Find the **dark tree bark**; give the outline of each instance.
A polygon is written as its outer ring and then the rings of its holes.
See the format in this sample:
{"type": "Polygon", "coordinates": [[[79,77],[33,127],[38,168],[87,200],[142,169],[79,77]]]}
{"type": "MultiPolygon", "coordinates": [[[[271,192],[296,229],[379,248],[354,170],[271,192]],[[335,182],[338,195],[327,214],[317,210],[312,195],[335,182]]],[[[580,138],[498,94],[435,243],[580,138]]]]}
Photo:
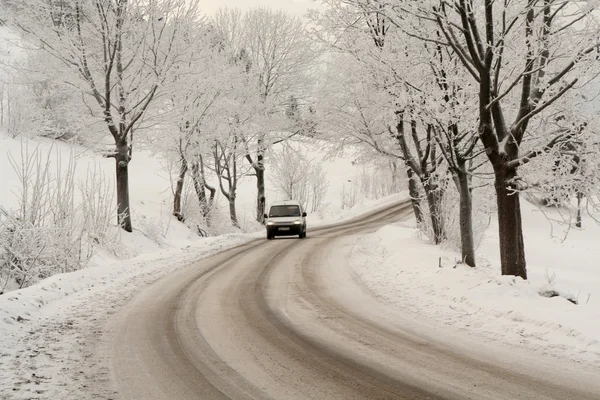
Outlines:
{"type": "Polygon", "coordinates": [[[264,223],[264,217],[266,204],[265,185],[265,175],[264,156],[262,152],[257,155],[257,164],[255,168],[254,168],[256,176],[257,192],[256,205],[257,203],[256,216],[256,220],[261,223],[264,223]]]}
{"type": "Polygon", "coordinates": [[[408,179],[409,194],[413,211],[418,224],[423,222],[423,214],[421,209],[420,200],[420,193],[418,189],[418,179],[415,175],[414,171],[410,167],[406,166],[406,172],[408,179]]]}
{"type": "Polygon", "coordinates": [[[516,175],[516,171],[506,168],[495,168],[495,187],[497,198],[500,250],[502,275],[515,275],[527,280],[527,275],[523,236],[522,231],[522,223],[519,193],[514,191],[512,187],[512,183],[516,175]]]}
{"type": "MultiPolygon", "coordinates": [[[[493,0],[484,0],[482,5],[484,12],[480,14],[473,12],[473,3],[460,0],[456,6],[441,2],[432,15],[450,48],[479,86],[479,136],[494,171],[498,210],[499,233],[502,274],[519,276],[527,278],[519,195],[514,192],[518,189],[516,181],[518,168],[535,157],[551,150],[555,145],[571,138],[584,128],[585,124],[578,128],[559,128],[552,139],[550,134],[546,144],[523,155],[519,155],[519,148],[531,119],[544,111],[577,84],[579,78],[571,74],[586,56],[597,51],[597,45],[579,49],[574,59],[553,58],[553,47],[569,32],[553,28],[556,2],[549,0],[524,4],[517,17],[510,24],[506,24],[507,4],[502,8],[493,0]],[[513,26],[523,26],[523,39],[526,49],[522,54],[523,70],[511,86],[502,88],[501,81],[506,80],[501,70],[506,67],[504,51],[506,36],[513,26]],[[518,97],[519,101],[513,124],[507,124],[502,105],[503,99],[518,97]],[[460,26],[450,23],[453,19],[448,13],[456,13],[460,26]],[[552,72],[547,71],[551,59],[553,64],[552,72]]],[[[573,14],[573,22],[581,20],[584,16],[573,14]]]]}
{"type": "Polygon", "coordinates": [[[229,203],[229,208],[230,218],[233,226],[237,228],[239,228],[239,223],[238,221],[236,209],[235,194],[228,199],[229,203]]]}
{"type": "Polygon", "coordinates": [[[193,161],[191,166],[192,178],[194,183],[194,187],[203,216],[210,227],[210,211],[214,203],[214,199],[216,194],[216,189],[208,184],[206,181],[203,158],[199,155],[198,159],[193,161]],[[207,189],[209,193],[208,198],[206,193],[207,189]]]}
{"type": "Polygon", "coordinates": [[[132,232],[132,224],[129,194],[128,173],[128,165],[131,159],[128,146],[126,141],[121,141],[117,146],[117,151],[115,155],[116,165],[116,183],[117,201],[118,223],[122,229],[128,232],[132,232]]]}
{"type": "MultiPolygon", "coordinates": [[[[472,153],[476,143],[473,141],[463,150],[459,150],[459,138],[457,126],[453,124],[448,131],[443,134],[436,133],[436,137],[441,151],[445,158],[454,183],[459,194],[459,223],[461,243],[461,256],[463,262],[472,267],[476,267],[475,258],[475,250],[473,234],[472,202],[471,177],[468,170],[466,156],[472,157],[472,153]]],[[[468,160],[471,162],[472,158],[468,160]]]]}
{"type": "Polygon", "coordinates": [[[252,167],[256,177],[256,185],[257,189],[256,194],[256,220],[262,224],[264,223],[264,217],[266,205],[265,182],[265,174],[264,155],[265,151],[264,146],[264,139],[260,138],[257,143],[258,149],[255,160],[249,152],[245,155],[245,157],[252,167]]]}
{"type": "Polygon", "coordinates": [[[422,182],[426,196],[430,218],[431,226],[434,236],[434,244],[440,244],[446,237],[443,219],[442,201],[444,194],[444,186],[434,181],[437,177],[433,175],[424,176],[422,182]]]}
{"type": "MultiPolygon", "coordinates": [[[[426,148],[422,149],[417,132],[417,121],[411,120],[411,133],[412,143],[416,151],[416,156],[413,156],[407,140],[404,125],[404,111],[397,111],[396,132],[395,136],[401,149],[404,161],[407,168],[407,175],[411,170],[420,182],[425,193],[425,198],[427,202],[434,243],[437,244],[441,243],[445,237],[445,231],[441,211],[441,201],[443,197],[443,186],[438,183],[437,169],[439,164],[434,148],[435,144],[431,137],[431,129],[428,127],[427,131],[426,148]]],[[[422,213],[421,220],[423,221],[422,213]]]]}
{"type": "MultiPolygon", "coordinates": [[[[468,172],[467,162],[471,163],[478,154],[476,150],[478,139],[475,132],[459,132],[459,122],[451,122],[445,130],[440,123],[433,131],[440,150],[447,163],[459,195],[459,223],[461,243],[461,256],[464,263],[472,267],[476,267],[475,258],[475,250],[473,232],[472,203],[471,183],[472,177],[468,172]]],[[[456,55],[447,52],[439,43],[435,49],[434,56],[439,60],[439,64],[435,63],[430,64],[438,86],[441,91],[443,101],[448,109],[456,116],[459,112],[455,107],[453,100],[462,89],[460,84],[449,82],[445,64],[445,60],[456,60],[456,55]]],[[[437,31],[438,37],[442,35],[437,31]]]]}
{"type": "Polygon", "coordinates": [[[178,177],[176,182],[176,186],[174,194],[173,215],[181,222],[185,222],[185,217],[182,211],[182,195],[185,181],[185,177],[188,169],[188,164],[186,159],[182,155],[180,162],[180,167],[178,177]]]}
{"type": "Polygon", "coordinates": [[[576,223],[576,227],[581,229],[582,225],[582,214],[581,209],[582,207],[583,193],[579,191],[577,191],[577,208],[576,223]]]}
{"type": "Polygon", "coordinates": [[[472,211],[472,197],[470,187],[470,181],[464,162],[460,167],[459,171],[454,174],[454,179],[459,195],[459,219],[461,242],[461,251],[462,261],[466,264],[472,267],[476,267],[475,254],[475,250],[473,230],[472,211]]]}
{"type": "Polygon", "coordinates": [[[192,177],[194,185],[194,189],[196,193],[198,201],[204,216],[207,208],[208,204],[206,193],[205,188],[206,190],[205,181],[200,173],[200,168],[198,162],[192,162],[192,177]]]}
{"type": "Polygon", "coordinates": [[[228,201],[229,203],[230,219],[234,227],[240,228],[237,216],[235,203],[236,201],[238,178],[238,167],[236,158],[237,154],[237,148],[238,142],[237,138],[234,138],[230,150],[229,150],[218,142],[215,143],[214,150],[215,171],[217,175],[221,192],[228,201]],[[227,189],[225,188],[224,181],[227,183],[227,189]]]}

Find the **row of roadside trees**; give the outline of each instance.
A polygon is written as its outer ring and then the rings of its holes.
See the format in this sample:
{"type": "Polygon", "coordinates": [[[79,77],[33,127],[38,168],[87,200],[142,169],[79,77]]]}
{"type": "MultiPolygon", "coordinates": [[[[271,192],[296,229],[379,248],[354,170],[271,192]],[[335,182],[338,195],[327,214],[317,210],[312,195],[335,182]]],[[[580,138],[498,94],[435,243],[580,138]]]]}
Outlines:
{"type": "Polygon", "coordinates": [[[283,12],[262,8],[241,12],[237,10],[220,10],[214,17],[203,16],[197,0],[76,0],[7,0],[3,7],[9,17],[6,24],[22,35],[18,42],[25,55],[18,63],[10,66],[16,81],[40,95],[31,97],[39,112],[54,130],[64,129],[65,121],[81,142],[96,143],[106,136],[112,144],[102,154],[115,160],[118,223],[126,231],[131,232],[133,228],[128,167],[134,156],[134,148],[148,148],[176,162],[178,171],[174,190],[173,213],[182,223],[187,220],[182,202],[186,179],[191,179],[201,212],[207,220],[218,190],[228,200],[231,222],[238,227],[236,208],[237,186],[243,176],[252,175],[256,181],[256,219],[262,223],[265,204],[265,157],[271,146],[310,131],[313,127],[306,117],[301,117],[307,104],[313,66],[318,53],[314,42],[306,35],[302,21],[283,12]],[[207,173],[216,178],[211,184],[207,178],[207,173]]]}
{"type": "Polygon", "coordinates": [[[330,49],[328,85],[324,90],[322,111],[329,116],[324,122],[332,133],[404,164],[416,219],[426,225],[435,244],[444,241],[446,234],[443,201],[452,183],[459,196],[459,224],[463,262],[475,267],[475,242],[473,232],[473,195],[479,187],[493,187],[499,232],[502,273],[527,278],[525,251],[519,193],[532,188],[556,188],[552,181],[562,181],[560,188],[571,188],[561,195],[561,202],[576,194],[579,201],[585,196],[593,203],[597,193],[597,128],[598,61],[600,30],[596,3],[555,0],[473,1],[426,0],[417,2],[405,0],[322,0],[324,11],[312,13],[313,36],[330,49]]]}
{"type": "Polygon", "coordinates": [[[321,0],[323,12],[310,12],[310,35],[300,19],[264,8],[247,11],[221,10],[213,18],[202,17],[197,0],[5,0],[8,24],[21,32],[27,60],[14,69],[22,79],[42,91],[44,118],[72,125],[79,132],[89,128],[111,139],[111,149],[104,154],[115,159],[119,224],[125,231],[132,231],[128,168],[135,146],[155,149],[175,161],[178,173],[174,190],[173,213],[183,223],[187,217],[182,202],[186,179],[191,180],[202,215],[207,219],[217,190],[228,200],[231,222],[238,224],[235,206],[239,179],[250,174],[256,181],[256,220],[262,222],[265,205],[265,162],[271,147],[299,136],[312,137],[317,133],[342,147],[349,143],[360,147],[364,158],[382,157],[404,166],[415,217],[436,245],[448,238],[446,199],[454,192],[458,200],[460,246],[464,263],[476,266],[473,207],[479,189],[491,188],[498,217],[502,274],[527,276],[519,192],[536,187],[565,200],[575,193],[578,201],[596,199],[597,171],[596,103],[600,30],[596,3],[555,0],[474,1],[470,0],[321,0]],[[210,183],[206,171],[211,171],[216,180],[210,183]]]}

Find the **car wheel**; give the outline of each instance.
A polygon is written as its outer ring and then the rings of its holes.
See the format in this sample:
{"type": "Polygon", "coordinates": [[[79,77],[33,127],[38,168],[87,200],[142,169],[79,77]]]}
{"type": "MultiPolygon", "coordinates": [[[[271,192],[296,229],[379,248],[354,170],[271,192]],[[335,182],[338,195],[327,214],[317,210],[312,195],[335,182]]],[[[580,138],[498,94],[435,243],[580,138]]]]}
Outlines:
{"type": "Polygon", "coordinates": [[[275,237],[271,234],[267,234],[267,239],[269,240],[271,240],[275,237]]]}

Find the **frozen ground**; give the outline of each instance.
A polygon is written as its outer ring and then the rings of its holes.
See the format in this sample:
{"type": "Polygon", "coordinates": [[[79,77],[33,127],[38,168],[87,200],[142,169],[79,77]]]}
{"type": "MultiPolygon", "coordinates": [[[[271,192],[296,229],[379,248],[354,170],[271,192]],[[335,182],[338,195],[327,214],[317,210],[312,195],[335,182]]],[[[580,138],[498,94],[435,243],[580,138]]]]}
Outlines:
{"type": "MultiPolygon", "coordinates": [[[[109,379],[103,361],[91,357],[102,333],[103,321],[124,304],[139,290],[166,275],[191,264],[201,258],[257,238],[263,238],[264,232],[246,234],[230,234],[204,239],[182,249],[171,249],[156,253],[140,255],[132,259],[107,265],[92,267],[66,274],[56,275],[28,288],[10,292],[0,297],[0,399],[86,399],[86,387],[92,378],[96,383],[109,379]]],[[[377,208],[401,199],[399,194],[356,207],[345,216],[322,221],[315,225],[335,223],[372,209],[377,208]]],[[[111,393],[106,392],[105,396],[110,399],[111,393]]]]}
{"type": "MultiPolygon", "coordinates": [[[[600,365],[600,269],[597,261],[600,257],[600,227],[588,218],[582,230],[572,229],[565,241],[562,232],[563,227],[553,224],[556,237],[552,237],[549,222],[537,207],[527,202],[523,202],[523,212],[529,281],[500,275],[496,223],[491,224],[479,249],[478,266],[475,270],[456,262],[461,259],[459,253],[426,244],[419,239],[412,220],[387,226],[368,236],[355,239],[349,261],[356,278],[383,301],[423,318],[428,318],[471,335],[478,335],[495,342],[499,341],[562,358],[568,358],[596,368],[600,365]],[[553,289],[565,297],[546,298],[537,293],[545,289],[553,289]],[[579,304],[574,306],[566,297],[577,299],[579,304]]],[[[552,211],[545,209],[545,213],[555,217],[552,211]]]]}
{"type": "MultiPolygon", "coordinates": [[[[133,234],[124,234],[120,236],[117,248],[112,251],[102,253],[92,261],[91,265],[102,265],[122,259],[172,248],[182,248],[203,239],[179,222],[171,215],[173,196],[173,178],[171,177],[167,161],[148,152],[137,151],[130,165],[130,193],[134,230],[133,234]]],[[[52,162],[50,167],[53,172],[59,159],[65,167],[71,154],[77,162],[77,170],[75,179],[79,182],[85,179],[90,170],[103,175],[105,184],[114,188],[114,160],[104,158],[83,147],[46,139],[31,139],[11,138],[0,130],[0,174],[2,181],[0,188],[0,206],[10,210],[18,206],[16,193],[19,189],[19,180],[9,160],[9,155],[13,157],[18,164],[21,159],[22,149],[29,148],[30,154],[38,148],[43,159],[49,154],[52,162]]],[[[318,163],[322,165],[328,176],[329,185],[322,209],[315,213],[309,213],[309,221],[312,225],[321,221],[338,219],[347,210],[342,210],[341,199],[343,191],[356,184],[356,176],[361,172],[362,166],[353,165],[351,157],[342,157],[331,160],[326,158],[325,146],[318,143],[299,145],[318,163]]],[[[237,196],[238,219],[244,232],[254,232],[262,227],[254,221],[256,189],[254,180],[249,176],[241,181],[237,196]]],[[[216,219],[224,226],[219,233],[235,232],[234,228],[227,228],[228,206],[221,195],[217,192],[216,219]]],[[[267,179],[266,188],[269,201],[279,199],[280,195],[273,189],[267,179]]],[[[357,197],[357,208],[368,206],[371,202],[357,197]]],[[[209,177],[209,181],[214,184],[213,179],[209,177]]]]}
{"type": "MultiPolygon", "coordinates": [[[[104,265],[146,254],[156,253],[170,249],[181,249],[204,240],[171,215],[173,190],[168,162],[148,152],[137,151],[130,165],[130,193],[134,230],[132,234],[120,233],[117,241],[108,249],[103,249],[91,259],[90,266],[104,265]]],[[[53,172],[59,159],[65,167],[71,154],[77,162],[76,177],[77,183],[85,180],[89,170],[103,175],[105,184],[114,188],[114,160],[104,158],[84,147],[46,139],[31,139],[23,141],[19,138],[10,138],[0,130],[0,175],[2,182],[0,186],[0,207],[10,210],[18,207],[17,196],[20,181],[9,160],[9,154],[19,164],[23,149],[28,147],[30,154],[38,148],[44,160],[48,153],[52,163],[50,167],[53,172]]],[[[341,157],[333,160],[325,159],[324,146],[303,144],[303,148],[328,172],[329,188],[323,202],[323,208],[316,213],[309,213],[308,220],[310,225],[336,220],[347,214],[342,208],[342,192],[352,186],[352,182],[363,167],[353,165],[351,157],[341,157]]],[[[228,205],[218,192],[213,220],[214,234],[253,232],[262,228],[254,219],[256,189],[254,180],[249,176],[242,180],[238,192],[237,207],[241,230],[233,229],[228,220],[228,205]]],[[[267,199],[274,200],[280,197],[270,186],[267,180],[267,199]]],[[[360,197],[354,210],[359,210],[372,203],[360,197]]]]}
{"type": "Polygon", "coordinates": [[[168,250],[159,254],[140,256],[132,260],[100,267],[94,267],[67,274],[56,275],[34,286],[0,296],[0,335],[2,339],[0,350],[0,399],[32,399],[36,398],[55,399],[86,399],[86,381],[92,376],[101,381],[105,377],[100,360],[89,359],[101,333],[102,325],[101,321],[122,305],[138,290],[158,279],[203,257],[254,239],[256,234],[235,234],[206,239],[197,245],[188,247],[183,250],[168,250]]]}
{"type": "MultiPolygon", "coordinates": [[[[260,225],[253,222],[255,188],[251,179],[244,180],[239,192],[239,213],[244,229],[212,238],[201,238],[170,215],[172,191],[168,172],[157,158],[148,153],[137,152],[131,166],[131,197],[134,214],[134,234],[121,234],[115,248],[102,251],[95,256],[89,268],[66,274],[56,275],[26,289],[12,291],[0,296],[0,399],[65,398],[66,393],[74,399],[85,399],[87,376],[104,374],[99,362],[90,358],[104,320],[142,287],[200,258],[264,235],[260,225]]],[[[324,165],[330,178],[330,187],[325,202],[327,206],[322,212],[308,215],[309,226],[339,222],[371,208],[388,204],[399,199],[398,195],[375,201],[360,200],[352,210],[342,210],[340,195],[359,171],[348,158],[324,161],[324,154],[315,149],[309,149],[324,165]]],[[[51,151],[53,163],[57,162],[60,154],[64,163],[72,152],[78,163],[78,179],[82,179],[90,167],[105,173],[107,184],[112,184],[114,161],[105,159],[82,147],[41,139],[29,141],[30,151],[39,146],[43,154],[51,151]]],[[[22,142],[0,133],[0,205],[8,209],[17,206],[15,194],[18,182],[8,159],[8,153],[19,160],[22,142]]],[[[218,204],[222,215],[227,212],[223,201],[218,204]]],[[[274,198],[278,195],[270,191],[269,195],[274,198]]]]}

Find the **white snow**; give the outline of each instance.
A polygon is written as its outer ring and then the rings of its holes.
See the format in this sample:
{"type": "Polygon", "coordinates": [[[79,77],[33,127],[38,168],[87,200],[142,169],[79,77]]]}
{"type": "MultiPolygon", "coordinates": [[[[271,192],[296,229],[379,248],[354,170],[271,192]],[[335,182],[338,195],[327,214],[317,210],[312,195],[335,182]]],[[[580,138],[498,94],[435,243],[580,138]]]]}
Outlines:
{"type": "MultiPolygon", "coordinates": [[[[92,261],[90,267],[70,273],[55,275],[31,287],[10,291],[0,297],[0,399],[61,398],[81,399],[86,397],[86,376],[94,374],[104,376],[101,360],[93,360],[89,357],[101,331],[101,321],[143,287],[167,274],[217,252],[264,236],[263,228],[253,221],[255,191],[254,182],[249,178],[243,182],[238,194],[240,220],[248,233],[243,230],[211,238],[201,238],[170,215],[172,191],[169,176],[158,158],[139,150],[130,165],[131,197],[135,228],[132,234],[121,233],[117,248],[99,252],[92,261]]],[[[396,195],[372,201],[361,198],[352,210],[342,210],[339,191],[358,174],[358,167],[354,166],[349,158],[326,160],[322,146],[306,147],[326,168],[330,182],[325,211],[307,216],[309,227],[337,223],[375,207],[380,207],[398,200],[400,196],[396,195]]],[[[51,150],[54,164],[61,153],[63,162],[72,151],[78,162],[78,178],[84,177],[89,166],[98,166],[112,185],[114,172],[114,160],[103,158],[80,146],[42,139],[29,140],[30,150],[38,146],[44,154],[51,150]]],[[[18,160],[21,152],[21,140],[10,138],[0,131],[0,205],[8,209],[17,206],[15,192],[18,182],[8,159],[9,153],[18,160]]],[[[226,205],[222,203],[217,206],[226,214],[226,205]]],[[[278,198],[274,192],[268,192],[270,198],[278,198]]]]}
{"type": "MultiPolygon", "coordinates": [[[[0,351],[0,399],[21,399],[42,398],[79,399],[86,398],[86,388],[90,381],[99,382],[108,381],[106,366],[103,361],[91,357],[102,333],[103,321],[141,289],[160,278],[181,268],[191,265],[199,259],[264,236],[264,231],[254,233],[222,235],[214,238],[206,238],[182,249],[171,249],[152,254],[143,254],[132,259],[107,265],[92,267],[71,273],[56,275],[28,288],[10,292],[0,297],[0,336],[2,340],[0,351]]],[[[347,214],[354,216],[399,200],[399,194],[369,202],[369,206],[358,206],[347,214]]],[[[319,225],[340,222],[346,218],[319,221],[319,225]]],[[[108,384],[103,390],[108,398],[113,394],[108,384]]]]}
{"type": "MultiPolygon", "coordinates": [[[[418,236],[412,220],[389,225],[363,237],[352,238],[348,266],[359,280],[380,300],[428,321],[459,330],[463,333],[598,367],[600,360],[600,227],[587,218],[583,229],[571,229],[564,242],[563,227],[554,225],[553,238],[548,220],[536,207],[524,201],[523,212],[529,280],[500,276],[497,227],[493,221],[478,251],[478,268],[472,269],[458,263],[459,253],[424,243],[418,236]],[[575,306],[564,297],[544,298],[538,293],[547,287],[579,301],[575,306]]],[[[254,222],[255,185],[251,178],[244,179],[238,192],[238,209],[242,230],[211,238],[201,238],[171,216],[172,181],[162,161],[148,152],[136,151],[130,167],[131,198],[135,230],[132,234],[121,234],[117,248],[99,252],[87,269],[53,276],[31,287],[0,295],[0,399],[65,398],[85,399],[87,375],[98,375],[100,380],[108,378],[100,360],[89,359],[102,328],[102,321],[138,291],[161,277],[211,254],[265,236],[262,227],[254,222]]],[[[360,167],[353,164],[350,158],[326,159],[323,143],[303,145],[325,169],[330,180],[325,209],[308,217],[309,227],[345,221],[370,210],[398,201],[406,192],[375,200],[361,199],[351,210],[341,208],[341,193],[355,183],[360,167]]],[[[98,165],[109,181],[113,182],[115,160],[103,158],[83,147],[36,138],[29,146],[64,154],[74,152],[79,163],[79,178],[83,178],[91,165],[98,165]]],[[[16,178],[8,159],[8,154],[19,157],[21,142],[0,132],[0,205],[8,209],[15,207],[16,178]]],[[[19,54],[18,48],[9,43],[19,38],[4,27],[0,29],[0,47],[0,62],[14,60],[19,54]]],[[[226,205],[222,200],[218,205],[221,213],[226,213],[226,205]]],[[[278,195],[267,189],[267,198],[274,200],[278,195]]]]}
{"type": "MultiPolygon", "coordinates": [[[[592,365],[600,362],[600,272],[596,260],[600,259],[600,227],[589,219],[584,220],[584,230],[571,229],[565,241],[561,226],[554,225],[552,238],[549,221],[536,207],[524,201],[523,210],[529,281],[500,276],[496,223],[491,224],[479,249],[478,267],[473,269],[457,264],[460,254],[426,244],[418,236],[412,220],[387,226],[363,238],[355,238],[348,261],[353,273],[380,300],[428,321],[478,337],[592,365]],[[580,305],[573,305],[563,297],[543,298],[537,292],[549,285],[546,277],[555,274],[553,289],[579,299],[580,305]]],[[[260,226],[252,223],[254,208],[254,185],[251,179],[244,181],[240,190],[240,220],[247,221],[246,229],[257,233],[235,233],[213,238],[201,238],[170,217],[170,178],[152,155],[139,151],[131,165],[132,199],[138,230],[131,235],[121,235],[119,252],[102,252],[94,260],[93,266],[80,271],[53,276],[32,287],[0,295],[0,390],[6,398],[64,398],[66,386],[72,399],[85,398],[86,375],[95,374],[106,380],[101,360],[92,360],[89,356],[101,331],[101,321],[139,290],[162,276],[192,263],[199,258],[265,235],[260,226]],[[152,235],[160,228],[164,228],[166,234],[152,235]]],[[[326,160],[316,147],[311,149],[325,165],[330,181],[326,210],[308,216],[309,227],[341,222],[407,197],[405,192],[376,200],[361,199],[352,209],[342,209],[340,198],[343,187],[357,176],[358,170],[349,159],[326,160]]],[[[3,206],[13,206],[14,179],[5,154],[19,155],[20,141],[0,135],[0,201],[3,206]]],[[[113,163],[76,146],[54,143],[54,147],[62,151],[76,151],[80,164],[99,163],[108,177],[112,177],[113,163]]],[[[50,141],[36,140],[36,144],[48,149],[50,141]]]]}
{"type": "MultiPolygon", "coordinates": [[[[480,258],[476,270],[456,264],[457,253],[426,244],[418,238],[412,220],[386,226],[368,236],[351,238],[348,268],[381,301],[434,324],[442,324],[465,334],[577,361],[594,367],[600,359],[598,299],[600,278],[591,265],[598,255],[591,244],[600,236],[600,228],[591,224],[582,232],[575,231],[563,243],[548,236],[548,222],[535,207],[525,203],[524,211],[530,282],[500,276],[495,247],[494,226],[490,227],[480,251],[490,262],[480,258]],[[547,283],[544,277],[546,268],[557,271],[555,286],[561,291],[589,290],[592,294],[588,303],[575,306],[561,297],[550,299],[539,296],[536,292],[547,283]]],[[[129,260],[52,277],[32,287],[0,296],[0,335],[3,339],[0,351],[0,386],[7,399],[47,398],[84,399],[89,381],[109,381],[103,361],[91,357],[102,333],[103,321],[140,289],[163,276],[210,254],[263,236],[263,231],[252,234],[237,234],[205,239],[183,249],[170,249],[151,255],[142,255],[129,260]]],[[[354,216],[399,200],[400,196],[396,195],[350,209],[346,216],[354,216]]],[[[333,224],[346,218],[338,216],[330,220],[333,224]]],[[[105,396],[114,395],[107,384],[105,396]]]]}
{"type": "Polygon", "coordinates": [[[0,351],[0,399],[23,399],[38,398],[63,399],[67,398],[78,399],[87,398],[84,380],[91,376],[104,374],[100,360],[88,359],[101,332],[101,320],[127,301],[138,290],[167,274],[191,264],[201,258],[252,240],[263,235],[251,234],[231,234],[205,239],[194,246],[190,246],[182,250],[168,250],[152,255],[142,255],[130,260],[109,265],[89,268],[71,273],[56,275],[28,288],[11,292],[0,297],[0,336],[2,340],[0,351]]]}
{"type": "MultiPolygon", "coordinates": [[[[386,226],[368,236],[355,239],[349,261],[356,278],[381,300],[420,318],[460,330],[465,333],[558,357],[565,358],[597,367],[600,362],[600,269],[597,262],[600,257],[600,227],[590,220],[584,220],[584,230],[571,230],[566,239],[550,237],[549,221],[536,206],[523,200],[523,212],[526,253],[528,264],[528,281],[510,276],[500,276],[497,224],[492,223],[479,250],[478,267],[474,269],[459,263],[461,254],[424,243],[418,236],[412,220],[386,226]],[[546,288],[551,288],[564,295],[570,295],[580,301],[577,306],[562,297],[547,298],[540,296],[538,292],[546,288]],[[546,277],[555,274],[552,285],[546,277]]],[[[547,215],[552,210],[544,210],[547,215]]]]}

